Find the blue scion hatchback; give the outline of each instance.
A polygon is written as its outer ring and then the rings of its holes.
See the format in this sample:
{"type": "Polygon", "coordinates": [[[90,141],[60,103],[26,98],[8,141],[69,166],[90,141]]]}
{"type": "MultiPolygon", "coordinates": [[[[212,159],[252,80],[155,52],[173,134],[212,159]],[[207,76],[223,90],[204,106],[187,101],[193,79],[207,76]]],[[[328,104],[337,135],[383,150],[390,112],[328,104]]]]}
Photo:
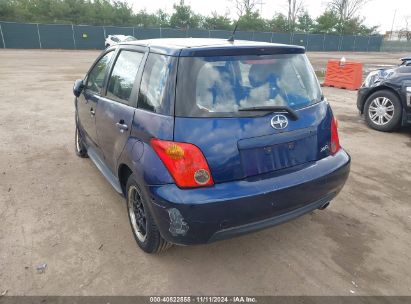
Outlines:
{"type": "Polygon", "coordinates": [[[316,209],[324,209],[342,188],[349,174],[350,156],[340,147],[336,122],[328,102],[324,99],[317,79],[302,47],[249,41],[231,41],[215,39],[155,39],[123,43],[106,49],[93,64],[84,79],[76,81],[74,85],[76,116],[76,153],[81,157],[89,157],[116,190],[126,197],[130,223],[137,243],[146,253],[159,252],[174,244],[186,245],[207,243],[240,235],[280,224],[316,209]]]}

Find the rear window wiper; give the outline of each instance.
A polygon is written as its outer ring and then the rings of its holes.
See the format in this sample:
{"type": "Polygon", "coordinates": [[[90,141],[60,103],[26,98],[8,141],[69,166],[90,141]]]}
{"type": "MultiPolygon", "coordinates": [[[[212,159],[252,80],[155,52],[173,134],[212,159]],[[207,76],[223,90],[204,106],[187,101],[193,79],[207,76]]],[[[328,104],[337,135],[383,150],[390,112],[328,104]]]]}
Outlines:
{"type": "Polygon", "coordinates": [[[238,111],[271,111],[269,112],[281,111],[286,112],[290,115],[293,120],[297,120],[299,118],[297,112],[288,106],[257,106],[253,107],[243,107],[238,109],[238,111]]]}

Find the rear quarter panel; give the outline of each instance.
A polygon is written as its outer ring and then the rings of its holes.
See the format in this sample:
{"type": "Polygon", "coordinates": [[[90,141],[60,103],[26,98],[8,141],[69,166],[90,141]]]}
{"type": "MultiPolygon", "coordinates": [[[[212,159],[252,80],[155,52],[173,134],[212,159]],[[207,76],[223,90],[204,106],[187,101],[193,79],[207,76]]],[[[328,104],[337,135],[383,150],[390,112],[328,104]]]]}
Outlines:
{"type": "Polygon", "coordinates": [[[146,111],[137,108],[135,112],[130,135],[125,148],[118,163],[127,165],[133,172],[139,180],[142,185],[157,185],[173,183],[173,179],[159,158],[150,145],[150,138],[158,138],[164,140],[173,140],[174,117],[170,116],[162,115],[146,111]]]}

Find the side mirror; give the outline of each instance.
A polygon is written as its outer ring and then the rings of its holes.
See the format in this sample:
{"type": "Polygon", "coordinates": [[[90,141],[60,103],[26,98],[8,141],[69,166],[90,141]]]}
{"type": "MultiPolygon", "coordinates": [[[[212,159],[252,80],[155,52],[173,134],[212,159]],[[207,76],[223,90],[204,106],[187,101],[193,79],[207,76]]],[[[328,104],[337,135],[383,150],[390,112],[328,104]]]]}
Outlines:
{"type": "Polygon", "coordinates": [[[79,97],[84,87],[84,84],[82,79],[79,79],[74,82],[73,90],[73,94],[77,97],[79,97]]]}

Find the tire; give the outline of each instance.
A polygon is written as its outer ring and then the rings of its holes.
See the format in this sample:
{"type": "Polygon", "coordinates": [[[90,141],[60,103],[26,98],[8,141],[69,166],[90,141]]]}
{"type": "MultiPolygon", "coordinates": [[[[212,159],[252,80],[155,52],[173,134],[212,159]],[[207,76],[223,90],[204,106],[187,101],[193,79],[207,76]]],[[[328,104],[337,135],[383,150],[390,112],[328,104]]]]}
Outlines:
{"type": "Polygon", "coordinates": [[[130,224],[135,240],[140,248],[147,253],[158,253],[166,250],[173,245],[162,238],[148,207],[149,202],[141,188],[136,181],[133,175],[130,175],[126,186],[127,192],[126,191],[127,211],[130,224]]]}
{"type": "Polygon", "coordinates": [[[364,108],[364,114],[367,125],[373,129],[380,131],[386,132],[390,132],[395,130],[399,128],[401,123],[402,111],[402,106],[400,101],[396,95],[392,92],[387,90],[382,90],[374,93],[369,96],[366,101],[364,108]]]}
{"type": "Polygon", "coordinates": [[[76,117],[76,121],[75,140],[75,149],[76,155],[82,158],[86,158],[88,157],[87,152],[87,150],[85,145],[81,134],[78,127],[78,120],[76,117]]]}

